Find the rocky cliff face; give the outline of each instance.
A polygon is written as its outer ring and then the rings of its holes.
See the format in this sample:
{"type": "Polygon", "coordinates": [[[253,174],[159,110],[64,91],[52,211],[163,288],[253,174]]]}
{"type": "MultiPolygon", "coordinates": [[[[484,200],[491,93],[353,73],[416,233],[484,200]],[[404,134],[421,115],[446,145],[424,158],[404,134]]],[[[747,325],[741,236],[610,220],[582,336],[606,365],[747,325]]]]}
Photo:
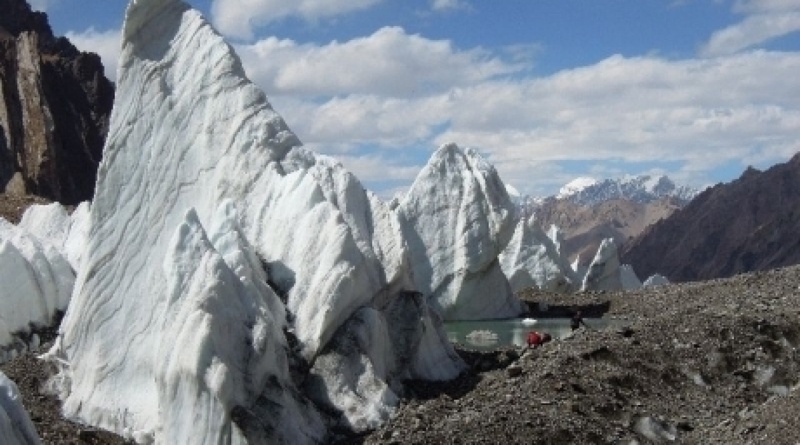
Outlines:
{"type": "Polygon", "coordinates": [[[69,204],[74,204],[92,197],[113,100],[114,91],[112,83],[104,77],[102,63],[96,54],[80,52],[64,38],[55,38],[44,14],[32,11],[24,0],[0,0],[0,192],[16,195],[35,194],[69,204]]]}
{"type": "Polygon", "coordinates": [[[659,272],[673,281],[691,281],[733,276],[738,273],[761,270],[800,263],[800,240],[796,235],[800,229],[800,160],[799,153],[786,163],[777,165],[763,172],[750,168],[737,180],[727,184],[720,184],[703,192],[687,206],[649,228],[626,248],[622,255],[622,262],[634,265],[638,276],[647,276],[659,272]]]}
{"type": "Polygon", "coordinates": [[[648,226],[669,215],[683,205],[682,200],[672,197],[663,197],[649,202],[637,202],[632,199],[612,199],[591,205],[576,203],[568,199],[550,199],[541,204],[535,211],[536,218],[544,228],[554,225],[560,228],[565,235],[561,247],[564,255],[572,261],[579,257],[581,266],[588,266],[603,240],[611,237],[620,249],[627,242],[643,232],[648,226]]]}

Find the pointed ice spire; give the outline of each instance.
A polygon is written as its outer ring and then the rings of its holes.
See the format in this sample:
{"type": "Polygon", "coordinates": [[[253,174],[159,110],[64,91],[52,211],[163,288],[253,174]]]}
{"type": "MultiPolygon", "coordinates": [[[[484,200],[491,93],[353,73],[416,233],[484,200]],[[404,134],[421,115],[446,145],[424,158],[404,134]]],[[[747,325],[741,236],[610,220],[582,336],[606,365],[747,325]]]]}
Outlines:
{"type": "MultiPolygon", "coordinates": [[[[442,333],[441,322],[425,303],[407,305],[399,291],[412,288],[408,251],[397,214],[368,193],[339,163],[305,150],[261,92],[247,78],[233,51],[199,14],[176,0],[133,0],[127,12],[114,110],[89,218],[88,243],[69,308],[50,356],[59,365],[65,415],[145,442],[206,444],[229,443],[323,443],[333,411],[321,415],[298,384],[312,372],[331,388],[341,376],[316,361],[324,354],[334,354],[353,380],[376,378],[391,386],[403,378],[454,378],[465,366],[442,333]],[[377,311],[372,332],[389,331],[393,346],[345,352],[358,359],[350,363],[334,346],[344,327],[367,308],[377,311]],[[386,372],[369,373],[363,360],[386,372]],[[202,428],[192,428],[193,419],[207,419],[202,428]]],[[[376,406],[388,413],[396,401],[368,391],[351,400],[333,400],[334,406],[376,406]]]]}
{"type": "Polygon", "coordinates": [[[601,290],[622,290],[622,283],[621,270],[617,247],[612,238],[605,238],[598,248],[597,252],[589,267],[588,271],[584,278],[581,289],[582,291],[601,290]]]}
{"type": "Polygon", "coordinates": [[[515,211],[506,190],[495,169],[472,149],[461,150],[456,144],[445,144],[437,150],[415,180],[410,190],[398,209],[412,258],[411,262],[416,289],[432,297],[443,311],[446,319],[481,319],[517,316],[522,310],[521,303],[512,293],[508,282],[499,265],[498,256],[513,235],[515,211]]]}
{"type": "Polygon", "coordinates": [[[567,259],[561,256],[556,245],[553,240],[553,233],[558,231],[556,226],[552,226],[549,235],[544,232],[533,216],[529,218],[522,218],[518,223],[511,241],[501,255],[500,260],[503,270],[510,282],[513,291],[516,292],[529,287],[534,287],[540,290],[564,293],[573,291],[578,287],[577,280],[567,259]]]}

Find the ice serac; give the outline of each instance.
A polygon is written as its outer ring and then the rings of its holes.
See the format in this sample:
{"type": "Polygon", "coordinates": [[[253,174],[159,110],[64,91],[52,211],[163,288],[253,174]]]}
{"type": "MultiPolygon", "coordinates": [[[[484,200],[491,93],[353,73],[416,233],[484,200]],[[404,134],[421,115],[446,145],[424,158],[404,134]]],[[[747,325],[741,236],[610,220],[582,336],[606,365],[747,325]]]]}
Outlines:
{"type": "Polygon", "coordinates": [[[515,297],[498,261],[498,257],[513,235],[515,211],[506,190],[495,169],[471,148],[463,150],[454,144],[445,144],[437,150],[415,180],[408,193],[397,209],[402,222],[403,232],[411,253],[411,264],[416,289],[426,295],[430,295],[442,310],[446,319],[457,320],[499,318],[518,316],[522,309],[520,301],[515,297]]]}
{"type": "Polygon", "coordinates": [[[607,237],[599,247],[595,256],[592,261],[586,274],[584,277],[581,289],[582,291],[605,290],[620,290],[623,288],[621,267],[619,259],[617,247],[613,239],[607,237]]]}
{"type": "Polygon", "coordinates": [[[397,213],[366,191],[357,179],[334,160],[306,151],[265,97],[246,77],[233,51],[198,13],[177,0],[132,0],[126,13],[115,104],[94,198],[88,216],[86,243],[72,300],[49,358],[58,365],[66,415],[144,442],[209,444],[234,443],[315,443],[327,440],[327,425],[338,422],[357,426],[385,418],[398,402],[389,393],[362,386],[361,382],[378,381],[374,387],[397,388],[400,378],[452,379],[465,367],[442,333],[439,315],[423,301],[409,303],[404,290],[413,289],[409,255],[397,213]],[[325,413],[318,411],[308,397],[329,393],[325,413]],[[301,383],[312,374],[323,390],[309,392],[301,383]],[[356,384],[332,392],[345,374],[356,384]],[[356,332],[366,340],[348,344],[346,336],[356,332]]]}
{"type": "Polygon", "coordinates": [[[668,279],[662,275],[658,274],[654,274],[647,278],[643,284],[642,287],[656,286],[665,285],[670,283],[668,279]]]}
{"type": "Polygon", "coordinates": [[[28,333],[30,326],[45,326],[50,324],[57,312],[66,310],[75,278],[72,269],[56,247],[47,241],[41,240],[24,229],[16,226],[0,218],[0,280],[3,284],[0,288],[0,362],[4,361],[16,352],[21,352],[20,348],[27,348],[28,344],[16,344],[15,334],[28,333]]]}
{"type": "Polygon", "coordinates": [[[632,266],[627,264],[622,264],[620,267],[620,278],[622,290],[633,290],[638,289],[642,287],[642,283],[636,274],[632,266]]]}
{"type": "Polygon", "coordinates": [[[446,380],[462,371],[463,367],[449,344],[437,311],[429,307],[429,299],[418,292],[406,291],[380,309],[364,307],[342,327],[340,332],[317,359],[307,384],[311,398],[322,406],[345,413],[340,422],[343,426],[357,432],[361,432],[378,427],[393,414],[402,394],[401,381],[408,379],[446,380]]]}
{"type": "Polygon", "coordinates": [[[501,266],[508,279],[514,292],[531,287],[541,290],[553,292],[566,293],[575,290],[578,286],[578,280],[566,258],[561,256],[552,238],[545,233],[533,217],[519,219],[513,237],[500,257],[501,266]]]}
{"type": "Polygon", "coordinates": [[[22,403],[22,398],[15,383],[9,379],[6,375],[0,372],[0,443],[7,445],[40,445],[41,441],[29,416],[22,403]]]}
{"type": "Polygon", "coordinates": [[[274,431],[281,431],[272,438],[287,443],[315,442],[323,439],[325,429],[322,417],[287,389],[293,385],[285,352],[287,345],[282,333],[285,323],[285,314],[278,296],[268,287],[260,262],[239,230],[236,210],[231,202],[223,203],[214,220],[211,233],[207,233],[193,209],[188,211],[184,222],[176,229],[164,262],[167,294],[160,311],[153,315],[161,329],[160,336],[172,340],[159,344],[156,354],[162,361],[153,376],[158,387],[158,441],[164,443],[244,443],[246,439],[239,426],[232,421],[233,407],[255,407],[257,399],[268,400],[271,405],[278,407],[260,421],[274,431]]]}
{"type": "Polygon", "coordinates": [[[44,205],[38,204],[31,205],[24,213],[18,226],[21,229],[32,235],[42,242],[52,246],[67,260],[74,271],[79,269],[88,229],[88,222],[89,202],[83,202],[75,208],[70,216],[65,207],[58,203],[52,203],[44,205]]]}

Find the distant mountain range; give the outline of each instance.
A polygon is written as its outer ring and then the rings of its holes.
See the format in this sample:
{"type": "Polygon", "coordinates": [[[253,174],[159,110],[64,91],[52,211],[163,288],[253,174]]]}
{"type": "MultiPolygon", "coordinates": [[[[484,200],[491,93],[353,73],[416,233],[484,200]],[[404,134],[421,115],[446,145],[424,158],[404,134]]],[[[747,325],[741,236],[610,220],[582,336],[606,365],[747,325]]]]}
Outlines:
{"type": "Polygon", "coordinates": [[[671,281],[691,281],[727,277],[744,272],[763,270],[800,263],[800,210],[800,153],[787,162],[776,165],[764,172],[749,167],[737,180],[707,189],[682,209],[653,225],[623,249],[622,261],[633,265],[638,275],[645,276],[657,272],[668,277],[671,281]]]}
{"type": "Polygon", "coordinates": [[[563,187],[554,199],[567,201],[577,204],[591,206],[613,200],[626,200],[642,204],[646,204],[666,198],[672,199],[677,203],[687,203],[697,195],[698,191],[688,187],[677,186],[671,179],[664,175],[655,176],[645,175],[630,176],[619,179],[611,179],[597,180],[593,178],[582,177],[572,181],[563,187]]]}
{"type": "Polygon", "coordinates": [[[643,175],[601,180],[585,177],[578,178],[563,186],[557,195],[545,198],[524,197],[519,200],[519,210],[522,215],[533,215],[544,230],[555,224],[564,234],[562,245],[563,252],[572,261],[579,257],[581,265],[588,265],[603,239],[612,237],[620,248],[629,240],[637,236],[651,224],[668,216],[688,203],[698,192],[692,188],[678,186],[667,176],[655,176],[643,175]]]}

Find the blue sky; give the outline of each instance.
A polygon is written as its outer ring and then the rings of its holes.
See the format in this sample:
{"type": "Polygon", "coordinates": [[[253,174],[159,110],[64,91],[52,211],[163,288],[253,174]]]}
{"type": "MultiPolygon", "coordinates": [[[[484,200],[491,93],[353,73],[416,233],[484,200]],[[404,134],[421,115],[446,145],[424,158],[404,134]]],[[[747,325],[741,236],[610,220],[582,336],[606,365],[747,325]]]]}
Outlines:
{"type": "MultiPolygon", "coordinates": [[[[205,0],[188,2],[203,13],[236,48],[251,79],[264,89],[273,105],[308,148],[337,157],[371,189],[386,197],[407,188],[437,145],[451,141],[478,149],[498,170],[503,180],[526,194],[549,195],[577,176],[609,177],[665,173],[683,185],[698,187],[735,179],[749,164],[761,169],[788,160],[800,147],[800,0],[205,0]]],[[[68,36],[80,49],[101,53],[109,75],[114,78],[121,26],[127,2],[120,0],[36,0],[31,5],[47,13],[56,34],[68,36]]]]}

